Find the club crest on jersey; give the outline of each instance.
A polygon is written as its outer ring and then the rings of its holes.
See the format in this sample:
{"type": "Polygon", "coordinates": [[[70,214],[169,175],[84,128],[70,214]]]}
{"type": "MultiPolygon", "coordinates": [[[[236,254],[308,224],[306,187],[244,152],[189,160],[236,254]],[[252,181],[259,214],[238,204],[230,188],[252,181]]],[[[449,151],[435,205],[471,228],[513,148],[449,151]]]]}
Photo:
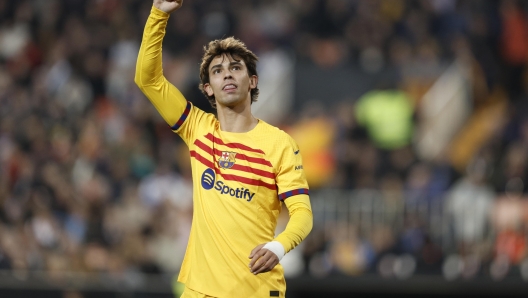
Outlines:
{"type": "Polygon", "coordinates": [[[228,169],[232,167],[235,164],[236,160],[235,161],[236,152],[223,151],[222,150],[221,155],[218,160],[218,164],[220,168],[228,169]]]}

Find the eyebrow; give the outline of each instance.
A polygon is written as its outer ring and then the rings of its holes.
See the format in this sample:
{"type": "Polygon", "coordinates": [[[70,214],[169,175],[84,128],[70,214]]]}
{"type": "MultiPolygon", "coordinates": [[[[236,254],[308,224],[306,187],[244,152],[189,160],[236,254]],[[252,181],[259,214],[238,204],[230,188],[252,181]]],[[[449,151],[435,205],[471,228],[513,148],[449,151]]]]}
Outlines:
{"type": "MultiPolygon", "coordinates": [[[[237,65],[241,65],[243,64],[239,61],[235,61],[237,60],[231,62],[230,61],[229,66],[237,65]]],[[[210,66],[210,71],[211,71],[217,68],[221,68],[222,66],[221,62],[220,64],[217,64],[211,67],[210,66]]]]}

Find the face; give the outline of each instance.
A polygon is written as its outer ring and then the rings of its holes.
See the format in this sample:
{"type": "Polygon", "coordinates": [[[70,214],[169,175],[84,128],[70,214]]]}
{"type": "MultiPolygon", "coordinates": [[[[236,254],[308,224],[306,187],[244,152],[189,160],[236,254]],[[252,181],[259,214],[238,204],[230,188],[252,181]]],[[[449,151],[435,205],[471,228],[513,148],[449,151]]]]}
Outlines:
{"type": "Polygon", "coordinates": [[[249,76],[245,62],[241,59],[234,60],[232,56],[224,54],[220,56],[215,57],[210,64],[209,69],[209,83],[204,84],[204,88],[209,96],[214,96],[218,107],[220,106],[231,107],[231,108],[240,105],[251,104],[251,89],[256,88],[258,80],[256,76],[249,76]]]}

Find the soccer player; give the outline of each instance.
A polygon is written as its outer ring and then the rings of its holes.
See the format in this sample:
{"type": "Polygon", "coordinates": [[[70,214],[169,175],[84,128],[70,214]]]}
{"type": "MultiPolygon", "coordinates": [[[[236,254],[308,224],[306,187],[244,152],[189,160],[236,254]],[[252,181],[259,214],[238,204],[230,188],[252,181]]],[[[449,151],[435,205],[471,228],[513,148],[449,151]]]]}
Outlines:
{"type": "Polygon", "coordinates": [[[300,152],[292,138],[284,132],[254,117],[251,112],[251,103],[256,100],[259,92],[256,66],[257,58],[242,42],[231,37],[210,42],[206,48],[200,68],[201,83],[199,87],[217,111],[218,118],[195,107],[185,99],[178,89],[167,81],[162,72],[162,43],[169,14],[181,7],[183,0],[154,0],[150,15],[146,24],[137,63],[135,81],[171,128],[176,133],[186,142],[190,151],[193,180],[193,219],[190,237],[178,280],[186,285],[182,297],[284,297],[286,287],[280,259],[303,240],[312,229],[312,214],[300,152]],[[286,204],[291,218],[284,231],[274,238],[274,233],[282,203],[286,204]]]}

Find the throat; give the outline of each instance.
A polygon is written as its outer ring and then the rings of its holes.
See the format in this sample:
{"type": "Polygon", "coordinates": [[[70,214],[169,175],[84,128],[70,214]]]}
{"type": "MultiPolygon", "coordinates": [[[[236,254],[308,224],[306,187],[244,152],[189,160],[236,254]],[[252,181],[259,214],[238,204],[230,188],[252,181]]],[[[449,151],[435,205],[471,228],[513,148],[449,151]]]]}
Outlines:
{"type": "Polygon", "coordinates": [[[222,100],[217,100],[217,112],[218,118],[220,125],[222,131],[237,133],[243,133],[251,131],[258,123],[258,119],[253,116],[251,110],[251,100],[248,92],[248,97],[232,105],[228,105],[222,100]]]}
{"type": "Polygon", "coordinates": [[[241,133],[245,133],[250,131],[255,128],[259,121],[258,119],[251,114],[247,115],[239,114],[235,114],[223,113],[218,110],[218,116],[220,124],[220,129],[226,132],[241,133]]]}

